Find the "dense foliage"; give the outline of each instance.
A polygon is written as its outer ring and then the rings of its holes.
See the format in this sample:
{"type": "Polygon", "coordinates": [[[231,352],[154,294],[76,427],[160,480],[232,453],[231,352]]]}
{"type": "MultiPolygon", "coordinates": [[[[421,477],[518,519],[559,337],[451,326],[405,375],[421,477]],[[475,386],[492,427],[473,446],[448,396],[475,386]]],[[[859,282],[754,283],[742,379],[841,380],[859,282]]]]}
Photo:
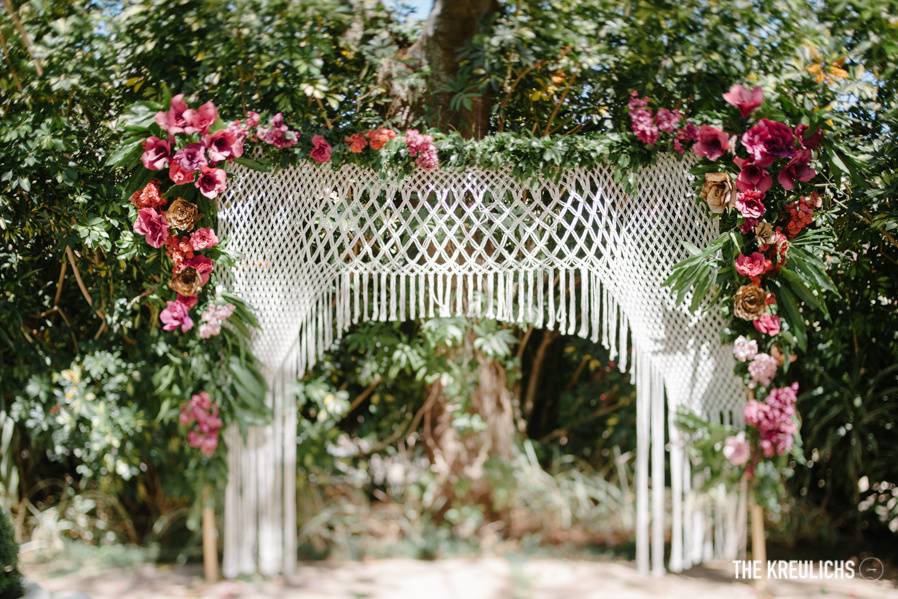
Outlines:
{"type": "Polygon", "coordinates": [[[18,545],[14,537],[14,531],[5,509],[0,509],[0,599],[16,599],[22,595],[21,575],[18,569],[18,545]]]}

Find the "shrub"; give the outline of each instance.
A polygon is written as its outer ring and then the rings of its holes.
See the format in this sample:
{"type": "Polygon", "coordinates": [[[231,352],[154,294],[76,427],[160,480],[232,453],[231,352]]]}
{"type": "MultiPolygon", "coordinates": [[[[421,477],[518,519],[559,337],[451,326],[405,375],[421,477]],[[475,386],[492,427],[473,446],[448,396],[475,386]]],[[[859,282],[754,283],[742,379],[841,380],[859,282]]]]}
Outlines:
{"type": "Polygon", "coordinates": [[[0,599],[15,599],[22,596],[23,592],[21,581],[21,575],[18,570],[18,546],[14,537],[13,527],[5,510],[0,510],[0,599]]]}

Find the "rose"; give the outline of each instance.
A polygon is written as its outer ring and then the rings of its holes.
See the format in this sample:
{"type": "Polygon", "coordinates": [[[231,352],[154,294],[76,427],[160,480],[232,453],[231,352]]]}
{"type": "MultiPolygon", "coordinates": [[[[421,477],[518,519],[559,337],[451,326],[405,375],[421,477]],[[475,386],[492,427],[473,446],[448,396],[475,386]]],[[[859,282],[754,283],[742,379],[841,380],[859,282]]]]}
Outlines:
{"type": "Polygon", "coordinates": [[[185,146],[174,154],[173,160],[178,163],[180,169],[191,173],[201,169],[207,165],[207,159],[205,153],[205,146],[200,143],[192,143],[185,146]]]}
{"type": "Polygon", "coordinates": [[[754,285],[742,285],[737,291],[733,298],[734,310],[734,314],[739,318],[752,321],[760,317],[766,310],[766,299],[767,295],[765,291],[759,287],[754,285]]]}
{"type": "Polygon", "coordinates": [[[200,215],[197,206],[178,196],[169,207],[165,214],[170,226],[183,231],[189,231],[193,229],[200,215]]]}
{"type": "Polygon", "coordinates": [[[155,248],[159,248],[164,245],[168,237],[168,225],[166,221],[166,217],[153,208],[141,208],[138,212],[138,216],[133,226],[133,231],[144,236],[148,245],[155,248]]]}
{"type": "Polygon", "coordinates": [[[168,301],[166,307],[160,314],[160,320],[163,324],[163,330],[168,331],[173,331],[180,328],[181,332],[185,333],[193,327],[193,322],[189,315],[189,310],[186,305],[179,301],[168,301]]]}
{"type": "Polygon", "coordinates": [[[195,185],[199,190],[202,195],[210,199],[213,199],[226,190],[226,173],[223,169],[203,167],[200,172],[200,175],[197,179],[195,185]]]}
{"type": "Polygon", "coordinates": [[[188,107],[186,103],[183,99],[183,94],[178,94],[171,99],[169,111],[163,112],[158,112],[155,117],[156,123],[170,135],[175,135],[179,133],[183,133],[190,124],[185,116],[188,107]]]}
{"type": "Polygon", "coordinates": [[[174,291],[180,295],[187,296],[193,296],[197,294],[202,287],[202,283],[201,278],[198,272],[195,268],[188,266],[184,266],[177,272],[173,274],[169,282],[169,287],[174,291]]]}
{"type": "Polygon", "coordinates": [[[810,150],[804,149],[800,149],[795,154],[778,174],[777,180],[782,187],[787,190],[793,190],[797,181],[804,182],[808,182],[816,176],[816,171],[809,164],[811,158],[811,154],[810,150]]]}
{"type": "Polygon", "coordinates": [[[360,133],[355,133],[344,138],[344,142],[351,153],[361,153],[367,147],[368,143],[364,135],[360,133]]]}
{"type": "Polygon", "coordinates": [[[222,129],[204,137],[204,143],[208,152],[208,157],[211,162],[216,162],[239,157],[243,154],[242,140],[238,135],[236,131],[231,129],[222,129]]]}
{"type": "Polygon", "coordinates": [[[693,152],[698,156],[707,158],[712,161],[716,160],[725,154],[729,147],[729,140],[727,134],[722,130],[712,126],[707,125],[703,125],[698,128],[696,143],[693,146],[693,152]]]}
{"type": "Polygon", "coordinates": [[[795,139],[792,129],[784,123],[765,119],[761,119],[758,123],[743,134],[742,139],[742,144],[752,157],[755,164],[761,167],[769,166],[775,159],[791,157],[795,151],[795,139]]]}
{"type": "Polygon", "coordinates": [[[765,314],[753,322],[754,327],[758,332],[772,336],[778,335],[780,331],[781,322],[778,316],[771,314],[765,314]]]}
{"type": "Polygon", "coordinates": [[[215,247],[219,241],[213,229],[206,227],[205,228],[201,228],[192,233],[189,240],[191,246],[194,251],[199,251],[210,248],[215,247]]]}
{"type": "Polygon", "coordinates": [[[770,261],[760,252],[754,252],[747,256],[742,254],[735,259],[735,270],[739,275],[753,279],[761,276],[765,274],[771,269],[772,265],[770,261]]]}
{"type": "Polygon", "coordinates": [[[740,167],[740,172],[736,180],[736,187],[741,191],[756,189],[762,192],[766,192],[772,185],[772,177],[765,169],[755,164],[751,161],[738,157],[734,157],[734,163],[740,167]]]}
{"type": "Polygon", "coordinates": [[[763,103],[763,91],[761,87],[755,87],[751,89],[746,88],[738,84],[732,85],[727,93],[723,94],[723,98],[730,104],[738,109],[742,117],[746,118],[763,103]]]}
{"type": "Polygon", "coordinates": [[[704,183],[700,195],[706,202],[712,213],[721,214],[726,209],[734,208],[735,202],[735,189],[732,180],[728,174],[723,172],[706,173],[704,177],[704,183]]]}
{"type": "Polygon", "coordinates": [[[166,204],[167,200],[160,194],[159,181],[152,180],[147,183],[145,187],[134,192],[130,197],[130,202],[139,210],[143,208],[160,208],[166,204]]]}
{"type": "Polygon", "coordinates": [[[190,109],[185,110],[183,116],[188,123],[184,130],[187,133],[196,133],[205,134],[218,118],[218,112],[213,102],[210,101],[203,104],[196,110],[190,109]]]}
{"type": "Polygon", "coordinates": [[[155,136],[149,136],[143,143],[143,152],[141,157],[141,161],[144,167],[150,170],[160,170],[169,165],[170,151],[170,143],[155,136]]]}
{"type": "Polygon", "coordinates": [[[193,172],[183,169],[177,161],[173,160],[172,159],[169,170],[169,177],[176,186],[193,182],[194,178],[193,172]]]}
{"type": "Polygon", "coordinates": [[[725,458],[733,465],[738,466],[745,464],[748,461],[750,453],[749,445],[744,432],[739,432],[737,435],[728,437],[725,441],[723,452],[725,458]]]}
{"type": "Polygon", "coordinates": [[[746,190],[738,194],[736,201],[736,208],[743,217],[753,219],[758,219],[764,216],[766,209],[762,201],[764,193],[757,190],[746,190]]]}
{"type": "Polygon", "coordinates": [[[331,159],[332,148],[328,142],[320,135],[313,135],[311,140],[312,144],[312,148],[309,154],[311,158],[320,164],[327,162],[331,159]]]}

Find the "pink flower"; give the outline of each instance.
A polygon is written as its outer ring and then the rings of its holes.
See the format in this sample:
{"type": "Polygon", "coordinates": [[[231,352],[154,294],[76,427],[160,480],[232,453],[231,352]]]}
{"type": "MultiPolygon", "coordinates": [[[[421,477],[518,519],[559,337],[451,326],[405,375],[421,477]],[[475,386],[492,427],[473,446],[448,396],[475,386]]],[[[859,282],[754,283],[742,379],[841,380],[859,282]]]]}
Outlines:
{"type": "Polygon", "coordinates": [[[311,140],[312,142],[312,148],[309,154],[311,158],[320,164],[327,162],[331,159],[332,148],[325,138],[319,135],[313,135],[311,140]]]}
{"type": "Polygon", "coordinates": [[[213,403],[206,391],[193,395],[189,401],[182,406],[179,420],[182,426],[189,426],[194,425],[188,434],[188,444],[208,456],[212,455],[217,447],[218,435],[223,423],[219,415],[219,407],[213,403]]]}
{"type": "Polygon", "coordinates": [[[426,151],[419,153],[416,159],[416,164],[424,170],[431,170],[436,169],[439,165],[438,155],[435,147],[431,147],[426,151]]]}
{"type": "Polygon", "coordinates": [[[761,119],[757,124],[744,133],[741,140],[743,145],[752,157],[755,164],[761,167],[768,167],[775,159],[789,158],[795,153],[795,139],[792,129],[784,123],[765,119],[761,119]]]}
{"type": "Polygon", "coordinates": [[[712,126],[707,125],[703,125],[699,127],[697,134],[697,140],[693,148],[693,152],[698,156],[707,158],[712,161],[716,160],[725,154],[729,148],[729,140],[727,134],[722,130],[712,126]]]}
{"type": "Polygon", "coordinates": [[[203,104],[196,110],[190,109],[185,110],[183,114],[184,119],[188,122],[184,130],[187,133],[196,133],[205,134],[218,118],[218,114],[217,107],[210,101],[203,104]]]}
{"type": "Polygon", "coordinates": [[[160,170],[168,166],[170,155],[170,143],[167,141],[155,136],[151,136],[143,142],[143,147],[144,151],[141,157],[141,161],[145,168],[155,171],[160,170]]]}
{"type": "Polygon", "coordinates": [[[687,148],[685,144],[689,144],[695,141],[698,135],[698,128],[691,122],[687,122],[684,126],[677,131],[673,143],[673,149],[680,154],[684,154],[687,148]]]}
{"type": "Polygon", "coordinates": [[[768,191],[772,185],[772,177],[765,169],[755,164],[750,160],[743,159],[739,157],[734,157],[734,163],[741,169],[736,181],[736,187],[741,191],[756,189],[762,192],[768,191]]]}
{"type": "Polygon", "coordinates": [[[191,234],[190,239],[191,248],[195,251],[199,251],[214,247],[220,242],[213,229],[206,227],[198,229],[191,234]]]}
{"type": "Polygon", "coordinates": [[[750,278],[757,278],[767,273],[772,268],[772,263],[761,252],[754,252],[747,256],[740,254],[735,261],[735,270],[739,275],[750,278]]]}
{"type": "Polygon", "coordinates": [[[206,256],[200,255],[195,255],[182,261],[179,271],[189,267],[195,269],[200,279],[201,285],[205,285],[208,281],[214,269],[214,262],[206,256]]]}
{"type": "Polygon", "coordinates": [[[180,328],[182,333],[186,333],[195,325],[189,315],[189,310],[186,305],[178,301],[168,301],[166,307],[160,314],[160,320],[163,324],[163,330],[168,331],[173,331],[180,328]]]}
{"type": "Polygon", "coordinates": [[[805,182],[809,181],[815,177],[817,173],[809,164],[811,157],[810,150],[802,149],[797,151],[778,175],[777,180],[782,187],[787,190],[793,190],[796,181],[805,182]]]}
{"type": "Polygon", "coordinates": [[[635,90],[633,90],[628,105],[628,109],[631,125],[631,129],[634,133],[639,141],[648,146],[653,146],[658,140],[660,136],[660,132],[658,124],[652,112],[648,107],[649,101],[647,97],[640,98],[635,90]]]}
{"type": "Polygon", "coordinates": [[[771,336],[775,336],[779,334],[781,321],[777,315],[769,314],[765,314],[753,321],[753,325],[758,332],[771,336]]]}
{"type": "Polygon", "coordinates": [[[223,305],[210,305],[203,313],[201,317],[202,321],[199,332],[199,336],[204,339],[220,334],[222,324],[234,313],[235,306],[231,304],[223,305]]]}
{"type": "Polygon", "coordinates": [[[195,186],[199,189],[201,194],[209,199],[213,199],[226,190],[226,174],[223,169],[217,168],[201,167],[200,175],[196,181],[195,186]]]}
{"type": "Polygon", "coordinates": [[[778,366],[777,361],[773,357],[766,353],[757,353],[747,367],[752,380],[752,385],[757,384],[764,386],[770,385],[776,373],[778,366]]]}
{"type": "Polygon", "coordinates": [[[722,96],[727,102],[738,109],[743,118],[747,117],[763,103],[763,91],[761,87],[755,87],[751,89],[746,88],[739,84],[735,84],[722,96]]]}
{"type": "Polygon", "coordinates": [[[679,125],[681,118],[681,113],[677,110],[672,111],[666,108],[659,108],[655,116],[655,121],[658,128],[661,132],[667,133],[671,133],[675,131],[679,125]]]}
{"type": "Polygon", "coordinates": [[[283,113],[278,113],[269,120],[269,127],[265,128],[259,127],[257,131],[258,138],[267,143],[281,149],[285,149],[294,146],[297,142],[298,138],[298,134],[288,129],[284,122],[283,113]]]}
{"type": "Polygon", "coordinates": [[[195,174],[192,171],[184,170],[176,160],[172,160],[169,169],[169,177],[175,185],[181,185],[193,182],[195,174]]]}
{"type": "Polygon", "coordinates": [[[217,131],[204,137],[204,142],[207,149],[209,159],[212,163],[238,157],[242,155],[243,151],[243,140],[235,130],[229,128],[217,131]]]}
{"type": "Polygon", "coordinates": [[[191,143],[178,150],[172,159],[179,164],[180,169],[191,173],[199,170],[207,165],[207,161],[205,153],[206,147],[200,143],[191,143]]]}
{"type": "Polygon", "coordinates": [[[248,111],[246,114],[246,128],[252,128],[257,127],[260,121],[260,116],[258,112],[252,111],[248,111]]]}
{"type": "Polygon", "coordinates": [[[136,221],[133,223],[133,231],[145,237],[147,244],[154,248],[161,248],[165,243],[168,237],[168,225],[164,215],[153,208],[140,208],[136,221]]]}
{"type": "Polygon", "coordinates": [[[185,112],[189,109],[182,94],[178,94],[171,99],[169,111],[163,112],[158,112],[155,117],[156,123],[170,135],[175,135],[179,133],[183,133],[190,124],[185,116],[185,112]]]}
{"type": "Polygon", "coordinates": [[[747,190],[739,193],[736,200],[736,208],[744,218],[760,219],[765,214],[766,209],[763,203],[764,192],[756,190],[747,190]]]}
{"type": "Polygon", "coordinates": [[[797,431],[797,427],[794,418],[798,387],[797,382],[789,386],[772,389],[763,403],[751,399],[746,405],[744,411],[745,423],[757,429],[760,439],[760,447],[764,455],[768,458],[786,453],[792,448],[794,436],[797,431]]]}
{"type": "Polygon", "coordinates": [[[419,153],[428,151],[432,146],[433,140],[430,135],[421,135],[418,130],[414,129],[406,130],[405,137],[405,141],[410,157],[416,157],[419,153]]]}
{"type": "Polygon", "coordinates": [[[744,432],[739,432],[737,435],[728,437],[725,441],[723,452],[725,458],[733,465],[738,466],[745,464],[749,460],[750,448],[744,432]]]}
{"type": "Polygon", "coordinates": [[[758,352],[758,346],[755,340],[751,340],[743,336],[738,336],[734,343],[733,353],[736,360],[743,362],[753,359],[758,352]]]}

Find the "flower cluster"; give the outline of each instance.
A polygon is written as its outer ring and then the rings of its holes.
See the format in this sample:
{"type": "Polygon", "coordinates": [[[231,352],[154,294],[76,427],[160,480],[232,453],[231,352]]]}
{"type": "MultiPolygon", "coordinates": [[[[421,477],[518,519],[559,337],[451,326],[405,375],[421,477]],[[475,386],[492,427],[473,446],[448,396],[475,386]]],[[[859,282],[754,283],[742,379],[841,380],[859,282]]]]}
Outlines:
{"type": "Polygon", "coordinates": [[[201,315],[201,319],[202,323],[199,330],[199,336],[204,339],[220,334],[222,325],[233,313],[236,307],[232,304],[227,304],[221,305],[211,304],[201,315]]]}
{"type": "Polygon", "coordinates": [[[193,395],[191,399],[182,406],[180,414],[180,425],[191,428],[188,434],[188,442],[191,447],[198,449],[206,456],[211,456],[216,450],[218,443],[218,436],[223,424],[219,414],[219,407],[212,402],[208,393],[204,391],[193,395]]]}
{"type": "Polygon", "coordinates": [[[405,132],[405,141],[409,156],[416,159],[416,164],[421,168],[425,170],[431,170],[436,169],[439,165],[439,161],[437,151],[433,143],[433,138],[429,135],[420,134],[418,130],[412,129],[405,132]]]}
{"type": "Polygon", "coordinates": [[[763,403],[753,399],[748,402],[744,409],[744,417],[746,424],[753,427],[758,431],[759,439],[759,445],[764,457],[769,458],[786,454],[791,450],[793,443],[793,438],[798,429],[795,419],[796,413],[795,407],[798,388],[798,383],[792,383],[790,386],[775,388],[770,391],[763,403]]]}
{"type": "Polygon", "coordinates": [[[691,145],[699,140],[701,130],[692,123],[686,120],[680,110],[662,107],[653,112],[649,105],[651,100],[647,97],[642,97],[634,90],[628,103],[628,107],[631,129],[639,141],[647,146],[652,147],[664,140],[669,140],[673,149],[680,154],[684,154],[691,145]]]}

